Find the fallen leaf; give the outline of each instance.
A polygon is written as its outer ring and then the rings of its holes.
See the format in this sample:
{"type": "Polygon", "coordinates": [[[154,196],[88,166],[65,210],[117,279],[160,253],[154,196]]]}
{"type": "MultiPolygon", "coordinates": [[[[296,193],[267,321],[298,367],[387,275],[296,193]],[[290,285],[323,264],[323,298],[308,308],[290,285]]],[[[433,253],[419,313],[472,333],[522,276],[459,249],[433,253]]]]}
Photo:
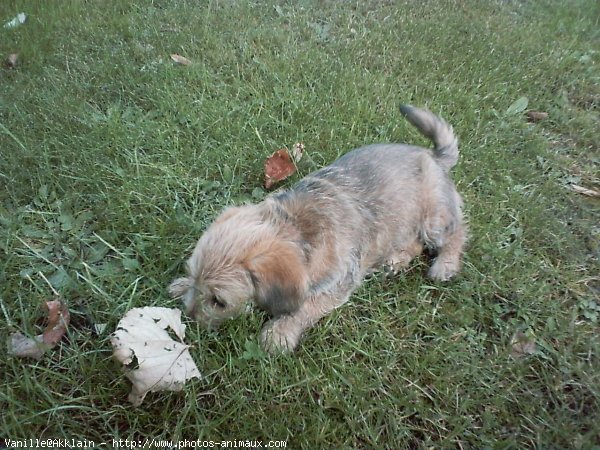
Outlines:
{"type": "Polygon", "coordinates": [[[574,184],[569,184],[570,189],[580,194],[592,197],[600,197],[600,192],[598,192],[598,191],[574,184]]]}
{"type": "Polygon", "coordinates": [[[305,150],[304,144],[300,143],[295,143],[292,147],[290,154],[294,162],[297,163],[300,161],[304,153],[304,148],[305,150]]]}
{"type": "Polygon", "coordinates": [[[511,340],[511,355],[515,358],[519,358],[523,357],[527,355],[535,354],[537,350],[535,342],[524,333],[521,331],[517,331],[513,336],[511,340]]]}
{"type": "Polygon", "coordinates": [[[293,162],[287,149],[285,148],[276,151],[265,160],[264,168],[265,176],[265,181],[264,185],[266,189],[270,189],[275,184],[285,179],[291,175],[296,171],[296,167],[293,162]]]}
{"type": "Polygon", "coordinates": [[[4,24],[4,28],[14,28],[25,23],[27,17],[25,13],[22,12],[18,14],[12,19],[4,24]]]}
{"type": "Polygon", "coordinates": [[[18,54],[14,53],[8,56],[6,60],[6,66],[11,69],[16,67],[18,59],[18,54]]]}
{"type": "Polygon", "coordinates": [[[45,303],[46,307],[48,310],[48,324],[43,333],[43,342],[51,348],[55,346],[63,337],[69,324],[70,318],[69,310],[64,303],[59,300],[54,300],[45,303]]]}
{"type": "Polygon", "coordinates": [[[125,367],[125,375],[133,383],[132,390],[127,399],[135,406],[141,405],[147,393],[167,390],[176,391],[181,390],[185,382],[192,378],[202,377],[188,350],[189,346],[184,343],[185,327],[181,322],[181,310],[158,307],[133,308],[121,319],[111,339],[111,343],[114,348],[114,357],[126,366],[136,365],[138,367],[125,367]],[[173,340],[168,333],[167,328],[171,329],[179,339],[180,342],[173,340]]]}
{"type": "Polygon", "coordinates": [[[170,56],[173,61],[178,64],[184,65],[186,66],[191,64],[191,60],[178,54],[171,54],[170,56]]]}
{"type": "Polygon", "coordinates": [[[59,300],[45,302],[45,307],[48,311],[48,323],[43,333],[33,338],[29,338],[18,332],[11,334],[9,344],[9,354],[19,357],[30,357],[36,359],[40,359],[46,351],[54,347],[63,337],[69,324],[70,318],[69,310],[63,302],[59,300]]]}
{"type": "Polygon", "coordinates": [[[549,117],[547,112],[533,111],[528,111],[526,114],[528,118],[529,122],[537,122],[545,119],[549,117]]]}
{"type": "Polygon", "coordinates": [[[43,355],[47,349],[47,347],[43,342],[42,335],[37,336],[34,338],[30,338],[18,332],[11,334],[10,338],[8,351],[9,355],[20,357],[30,357],[39,360],[43,355]]]}

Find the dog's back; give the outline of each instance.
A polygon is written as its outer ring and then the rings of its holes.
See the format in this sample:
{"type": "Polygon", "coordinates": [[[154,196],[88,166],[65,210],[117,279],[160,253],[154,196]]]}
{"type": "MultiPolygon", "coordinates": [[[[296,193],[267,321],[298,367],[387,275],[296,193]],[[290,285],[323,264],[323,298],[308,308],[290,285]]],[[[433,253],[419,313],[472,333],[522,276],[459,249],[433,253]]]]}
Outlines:
{"type": "MultiPolygon", "coordinates": [[[[431,112],[409,106],[402,106],[402,112],[409,121],[434,142],[434,149],[407,144],[372,144],[350,151],[331,164],[305,177],[290,192],[274,195],[281,200],[290,195],[303,201],[296,203],[301,211],[306,209],[317,210],[327,221],[350,224],[361,232],[342,244],[338,233],[337,241],[341,248],[340,252],[358,249],[366,261],[377,261],[369,255],[386,256],[388,251],[401,254],[415,239],[430,248],[439,249],[444,246],[449,235],[460,229],[464,229],[462,215],[462,201],[448,173],[458,160],[458,143],[451,126],[431,112]],[[361,250],[369,245],[369,252],[361,250]]],[[[458,270],[458,260],[464,241],[462,230],[455,239],[457,248],[451,258],[452,262],[447,269],[441,262],[429,273],[433,278],[448,279],[458,270]]],[[[296,210],[299,216],[305,214],[296,210]]]]}

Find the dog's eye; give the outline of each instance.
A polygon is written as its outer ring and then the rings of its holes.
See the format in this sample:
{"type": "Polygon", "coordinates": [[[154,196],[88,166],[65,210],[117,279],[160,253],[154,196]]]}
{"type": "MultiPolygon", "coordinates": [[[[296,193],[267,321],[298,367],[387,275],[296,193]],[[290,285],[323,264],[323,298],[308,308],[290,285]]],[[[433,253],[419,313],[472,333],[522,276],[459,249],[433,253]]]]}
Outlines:
{"type": "Polygon", "coordinates": [[[223,301],[217,297],[211,297],[211,299],[210,300],[213,305],[214,306],[220,309],[223,309],[227,307],[227,303],[223,301]]]}

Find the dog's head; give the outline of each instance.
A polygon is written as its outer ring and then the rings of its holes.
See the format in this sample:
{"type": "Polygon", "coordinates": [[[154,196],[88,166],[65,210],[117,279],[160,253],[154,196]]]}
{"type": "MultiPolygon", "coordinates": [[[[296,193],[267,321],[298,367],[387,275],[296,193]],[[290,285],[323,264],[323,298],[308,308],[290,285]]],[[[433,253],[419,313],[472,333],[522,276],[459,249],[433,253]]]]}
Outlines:
{"type": "Polygon", "coordinates": [[[169,289],[172,296],[182,298],[188,313],[207,327],[216,328],[222,321],[236,316],[245,311],[250,301],[273,315],[290,313],[296,310],[305,299],[308,288],[308,282],[303,251],[288,227],[276,220],[272,220],[268,209],[260,204],[228,209],[218,217],[200,238],[187,264],[187,276],[173,281],[169,289]]]}

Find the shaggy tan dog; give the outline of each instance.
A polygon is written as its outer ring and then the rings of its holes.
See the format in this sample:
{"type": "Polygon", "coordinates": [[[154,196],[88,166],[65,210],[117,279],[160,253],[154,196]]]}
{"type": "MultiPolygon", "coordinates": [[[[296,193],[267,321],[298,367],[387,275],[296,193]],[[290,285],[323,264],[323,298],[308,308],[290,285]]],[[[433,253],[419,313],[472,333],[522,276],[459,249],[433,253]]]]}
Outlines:
{"type": "Polygon", "coordinates": [[[251,301],[274,317],[264,325],[260,338],[263,347],[270,351],[292,351],[298,344],[303,332],[335,308],[345,303],[365,276],[384,266],[395,272],[404,267],[426,247],[438,253],[427,275],[435,280],[448,280],[459,270],[466,233],[461,210],[462,201],[448,175],[458,158],[457,140],[448,124],[430,112],[404,105],[401,110],[410,122],[434,142],[434,150],[399,144],[370,145],[351,151],[330,165],[304,178],[290,190],[273,194],[259,204],[231,208],[224,211],[200,238],[187,264],[188,276],[174,281],[169,288],[173,296],[182,297],[189,313],[203,324],[212,327],[243,312],[251,301]]]}

